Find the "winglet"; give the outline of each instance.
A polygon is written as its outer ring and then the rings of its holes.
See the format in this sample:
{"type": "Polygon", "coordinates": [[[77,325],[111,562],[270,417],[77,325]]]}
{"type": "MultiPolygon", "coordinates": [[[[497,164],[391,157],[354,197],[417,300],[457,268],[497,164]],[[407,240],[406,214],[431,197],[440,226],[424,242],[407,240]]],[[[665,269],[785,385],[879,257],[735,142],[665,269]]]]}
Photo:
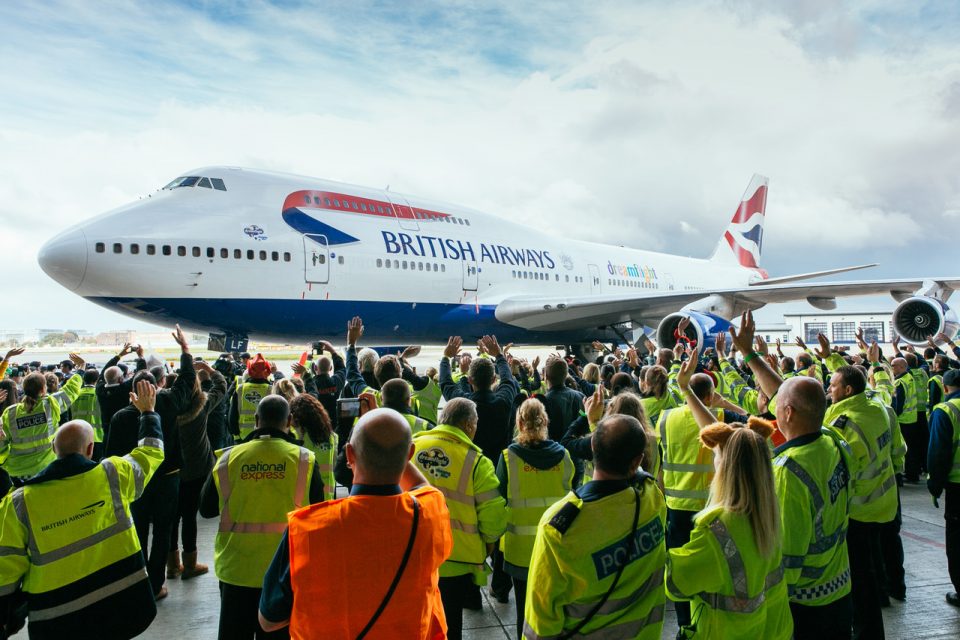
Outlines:
{"type": "Polygon", "coordinates": [[[769,179],[756,173],[752,178],[737,209],[710,259],[711,261],[738,264],[742,267],[756,271],[764,278],[769,277],[760,267],[765,211],[769,179]]]}

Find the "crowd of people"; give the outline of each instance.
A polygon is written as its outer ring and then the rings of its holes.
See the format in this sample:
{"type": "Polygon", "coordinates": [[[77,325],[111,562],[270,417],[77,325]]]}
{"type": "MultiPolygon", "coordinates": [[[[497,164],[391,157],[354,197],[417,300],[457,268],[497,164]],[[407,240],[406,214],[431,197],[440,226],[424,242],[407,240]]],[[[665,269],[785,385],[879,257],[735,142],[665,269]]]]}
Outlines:
{"type": "MultiPolygon", "coordinates": [[[[287,376],[259,354],[223,354],[211,364],[193,356],[179,326],[172,334],[181,351],[179,367],[170,367],[131,344],[99,368],[76,355],[54,366],[18,361],[24,350],[11,349],[0,363],[0,566],[0,638],[27,626],[30,637],[131,638],[149,628],[171,580],[197,579],[210,571],[198,555],[197,517],[218,519],[212,562],[220,593],[219,638],[461,638],[464,609],[482,608],[482,588],[501,603],[515,593],[517,638],[661,638],[667,598],[675,602],[679,638],[884,638],[882,607],[906,598],[899,487],[925,481],[936,505],[945,493],[946,549],[951,582],[960,591],[960,348],[943,334],[921,352],[894,339],[892,358],[857,334],[857,348],[832,347],[826,336],[791,358],[756,335],[750,312],[706,349],[689,339],[682,322],[671,350],[646,341],[625,350],[597,342],[593,363],[557,354],[527,362],[487,335],[473,349],[451,336],[437,365],[419,373],[410,363],[419,347],[384,356],[362,346],[363,322],[355,317],[347,326],[345,352],[320,340],[316,357],[295,363],[287,376]]],[[[960,606],[956,590],[945,599],[960,606]]]]}

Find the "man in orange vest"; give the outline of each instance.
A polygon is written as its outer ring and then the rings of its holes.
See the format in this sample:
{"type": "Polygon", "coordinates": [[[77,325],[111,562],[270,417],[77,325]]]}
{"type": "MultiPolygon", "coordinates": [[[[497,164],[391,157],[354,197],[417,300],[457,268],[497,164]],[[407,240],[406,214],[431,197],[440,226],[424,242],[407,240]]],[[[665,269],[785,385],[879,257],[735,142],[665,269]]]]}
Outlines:
{"type": "Polygon", "coordinates": [[[288,515],[288,529],[266,574],[259,608],[260,624],[269,633],[290,624],[290,638],[397,638],[431,640],[446,639],[447,627],[438,585],[438,569],[452,551],[453,544],[449,513],[443,496],[410,461],[414,451],[411,430],[406,420],[394,410],[385,408],[367,412],[355,425],[345,451],[355,479],[348,497],[303,508],[288,515]]]}

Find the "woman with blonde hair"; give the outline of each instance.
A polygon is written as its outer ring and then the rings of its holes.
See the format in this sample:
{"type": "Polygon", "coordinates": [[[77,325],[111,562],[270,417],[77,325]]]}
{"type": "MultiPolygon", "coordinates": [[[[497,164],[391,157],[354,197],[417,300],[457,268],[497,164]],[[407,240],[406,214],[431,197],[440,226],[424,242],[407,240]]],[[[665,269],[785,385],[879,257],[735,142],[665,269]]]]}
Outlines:
{"type": "Polygon", "coordinates": [[[536,397],[524,401],[516,413],[516,440],[502,452],[496,471],[500,484],[500,492],[507,502],[508,526],[500,544],[504,559],[504,571],[511,576],[515,592],[517,633],[518,639],[522,635],[527,578],[538,523],[546,509],[566,496],[572,488],[575,467],[569,453],[560,445],[548,438],[548,416],[543,403],[536,397]]]}
{"type": "Polygon", "coordinates": [[[290,402],[300,394],[293,382],[289,378],[284,378],[274,382],[271,391],[272,394],[280,395],[290,402]]]}
{"type": "Polygon", "coordinates": [[[643,470],[655,478],[659,476],[661,460],[657,438],[651,427],[651,423],[648,418],[642,398],[634,393],[628,392],[621,392],[612,398],[607,404],[604,412],[606,416],[617,414],[633,416],[641,423],[647,436],[647,448],[642,465],[643,470]]]}
{"type": "Polygon", "coordinates": [[[669,379],[667,370],[662,366],[654,365],[646,368],[641,384],[643,406],[651,425],[656,425],[660,415],[663,411],[678,406],[678,401],[669,388],[669,379]]]}
{"type": "MultiPolygon", "coordinates": [[[[714,423],[701,429],[700,441],[714,452],[715,474],[706,508],[697,515],[690,541],[681,547],[668,550],[666,588],[671,599],[691,601],[691,621],[686,637],[737,639],[741,638],[790,639],[793,629],[786,583],[783,579],[779,508],[774,483],[768,438],[774,427],[764,419],[750,418],[746,426],[740,423],[714,423]]],[[[699,420],[710,412],[688,388],[693,366],[684,366],[678,379],[688,405],[699,420]]]]}

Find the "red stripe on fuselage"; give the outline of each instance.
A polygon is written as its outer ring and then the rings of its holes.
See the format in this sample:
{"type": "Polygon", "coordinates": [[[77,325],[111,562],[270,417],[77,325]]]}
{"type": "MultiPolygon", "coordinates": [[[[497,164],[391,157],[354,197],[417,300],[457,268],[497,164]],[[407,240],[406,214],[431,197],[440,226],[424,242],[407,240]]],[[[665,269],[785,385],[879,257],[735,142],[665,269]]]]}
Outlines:
{"type": "Polygon", "coordinates": [[[767,194],[767,189],[766,185],[761,185],[749,199],[742,202],[733,217],[732,223],[741,223],[747,220],[751,214],[758,212],[761,214],[765,214],[765,206],[767,194]]]}
{"type": "Polygon", "coordinates": [[[294,207],[302,209],[320,209],[347,212],[355,214],[388,218],[393,218],[425,220],[449,218],[450,214],[390,202],[386,200],[371,199],[343,193],[311,190],[302,190],[289,194],[286,198],[283,205],[283,212],[294,207]]]}

